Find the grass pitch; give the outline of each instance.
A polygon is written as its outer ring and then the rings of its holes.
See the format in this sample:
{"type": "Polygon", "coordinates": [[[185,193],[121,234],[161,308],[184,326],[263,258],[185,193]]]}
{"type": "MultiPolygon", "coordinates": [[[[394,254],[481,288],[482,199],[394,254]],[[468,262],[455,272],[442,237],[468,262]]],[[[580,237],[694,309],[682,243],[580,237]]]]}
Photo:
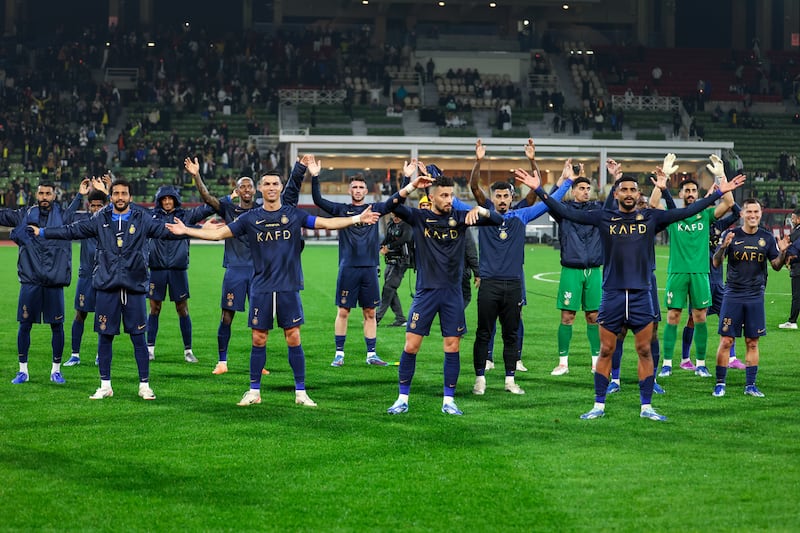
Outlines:
{"type": "MultiPolygon", "coordinates": [[[[800,395],[799,332],[776,329],[789,313],[789,272],[771,273],[767,293],[768,336],[762,339],[759,384],[767,398],[744,397],[744,372],[729,371],[728,397],[712,398],[713,381],[681,371],[660,380],[668,394],[654,397],[655,408],[670,418],[665,424],[639,419],[635,359],[629,339],[623,364],[622,392],[608,398],[606,417],[590,422],[577,418],[593,404],[593,386],[583,320],[576,319],[569,375],[552,378],[556,356],[558,252],[544,246],[526,246],[528,306],[524,309],[526,372],[516,378],[527,394],[519,397],[503,392],[502,370],[488,371],[486,396],[473,396],[472,346],[475,321],[475,296],[467,314],[470,331],[461,343],[462,371],[456,400],[465,417],[441,415],[443,345],[438,330],[423,342],[407,415],[391,416],[384,414],[397,395],[397,367],[366,366],[359,310],[351,315],[344,368],[331,368],[337,247],[309,245],[304,253],[306,323],[302,330],[309,395],[320,404],[315,410],[296,406],[282,331],[270,334],[261,405],[242,409],[235,404],[247,388],[250,336],[243,313],[234,320],[227,375],[212,376],[216,355],[222,246],[193,245],[190,273],[196,365],[184,363],[177,318],[170,301],[164,304],[151,383],[159,399],[148,403],[137,398],[136,370],[128,337],[114,340],[113,399],[90,401],[88,397],[100,383],[94,360],[97,339],[87,326],[80,366],[63,369],[67,385],[50,384],[50,334],[47,325],[34,326],[30,359],[31,382],[17,386],[9,384],[16,371],[16,247],[0,247],[0,341],[6,350],[0,370],[0,491],[2,530],[159,531],[181,530],[410,531],[654,530],[667,531],[797,530],[800,471],[797,400],[800,395]]],[[[384,359],[398,361],[403,344],[403,328],[379,327],[378,352],[384,359]]],[[[659,248],[659,281],[663,288],[667,249],[659,248]]],[[[716,317],[710,318],[709,353],[716,351],[716,317]]],[[[400,287],[406,313],[410,303],[410,284],[400,287]]],[[[71,309],[74,286],[65,289],[67,309],[71,309]]],[[[72,312],[65,324],[68,357],[72,312]]]]}

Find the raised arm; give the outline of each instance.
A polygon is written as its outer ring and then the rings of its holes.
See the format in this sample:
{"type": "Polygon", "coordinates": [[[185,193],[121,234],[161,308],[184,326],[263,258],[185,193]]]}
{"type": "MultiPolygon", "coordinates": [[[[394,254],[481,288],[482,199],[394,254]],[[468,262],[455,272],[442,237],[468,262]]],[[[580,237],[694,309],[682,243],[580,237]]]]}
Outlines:
{"type": "MultiPolygon", "coordinates": [[[[322,209],[329,214],[334,215],[339,204],[327,200],[322,196],[320,183],[319,180],[319,175],[321,171],[321,161],[311,160],[308,164],[308,168],[312,178],[312,197],[314,204],[322,209]]],[[[337,228],[328,228],[332,230],[337,228]]]]}
{"type": "Polygon", "coordinates": [[[649,206],[654,209],[665,209],[661,204],[662,195],[667,188],[667,174],[663,171],[663,167],[655,167],[654,172],[656,177],[650,179],[654,186],[649,201],[649,206]]]}
{"type": "MultiPolygon", "coordinates": [[[[715,182],[719,184],[723,181],[727,181],[725,174],[724,165],[723,161],[713,153],[709,158],[711,162],[705,166],[715,176],[715,182]]],[[[729,191],[722,196],[720,203],[716,207],[714,213],[715,218],[718,219],[724,216],[732,208],[735,203],[733,196],[729,191]]]]}
{"type": "MultiPolygon", "coordinates": [[[[535,160],[535,147],[533,139],[529,138],[527,143],[524,148],[525,154],[529,161],[531,172],[539,172],[540,178],[542,175],[535,160]]],[[[530,188],[524,200],[526,206],[533,206],[536,201],[536,192],[530,188]]],[[[547,174],[545,174],[543,179],[545,184],[547,181],[547,174]]],[[[518,205],[523,208],[521,200],[518,205]]]]}
{"type": "MultiPolygon", "coordinates": [[[[549,210],[546,204],[542,202],[538,203],[538,204],[511,211],[512,215],[516,216],[522,220],[526,224],[534,220],[549,210]]],[[[556,190],[550,195],[553,199],[560,202],[567,191],[571,188],[573,181],[569,178],[565,179],[559,179],[556,190]]]]}
{"type": "Polygon", "coordinates": [[[293,167],[288,180],[281,194],[281,203],[284,205],[297,206],[302,185],[303,180],[305,176],[309,162],[313,160],[315,156],[307,154],[298,159],[293,167]]]}
{"type": "Polygon", "coordinates": [[[197,158],[192,159],[186,156],[184,163],[185,170],[193,177],[198,191],[203,201],[211,207],[217,212],[221,212],[219,199],[210,194],[200,174],[200,166],[197,158]]]}
{"type": "Polygon", "coordinates": [[[733,190],[739,187],[744,183],[746,179],[744,175],[739,175],[730,181],[720,182],[718,191],[702,199],[693,202],[690,206],[683,208],[666,211],[659,211],[657,231],[661,231],[667,226],[672,223],[681,220],[698,213],[711,205],[724,194],[733,190]]]}
{"type": "Polygon", "coordinates": [[[537,195],[541,198],[553,214],[582,224],[598,226],[601,220],[595,210],[589,211],[578,210],[565,205],[553,198],[541,188],[541,181],[536,171],[533,176],[523,169],[515,169],[515,175],[517,180],[525,184],[535,190],[537,195]]]}
{"type": "Polygon", "coordinates": [[[477,204],[483,206],[488,202],[484,191],[480,187],[480,167],[482,159],[485,157],[485,146],[482,145],[482,140],[477,138],[475,152],[475,161],[470,176],[469,185],[477,204]]]}
{"type": "Polygon", "coordinates": [[[774,258],[770,260],[772,268],[776,271],[778,271],[782,268],[786,261],[786,253],[791,244],[791,240],[789,235],[784,235],[784,237],[780,239],[776,239],[776,243],[779,250],[779,254],[774,258]]]}
{"type": "Polygon", "coordinates": [[[723,259],[727,251],[728,247],[734,236],[733,232],[729,231],[724,234],[719,245],[715,251],[712,257],[712,263],[715,268],[719,268],[722,264],[723,259]]]}
{"type": "Polygon", "coordinates": [[[357,215],[341,217],[323,218],[325,217],[316,217],[314,228],[321,229],[343,229],[352,225],[361,224],[370,225],[376,223],[380,217],[380,213],[373,212],[370,205],[363,212],[357,215]]]}

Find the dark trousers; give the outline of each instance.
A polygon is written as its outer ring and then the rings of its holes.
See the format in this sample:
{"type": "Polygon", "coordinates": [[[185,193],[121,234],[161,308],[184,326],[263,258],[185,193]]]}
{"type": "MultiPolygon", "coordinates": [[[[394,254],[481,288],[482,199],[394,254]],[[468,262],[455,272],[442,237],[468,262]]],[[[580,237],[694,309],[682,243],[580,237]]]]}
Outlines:
{"type": "Polygon", "coordinates": [[[791,309],[790,313],[789,322],[792,322],[796,323],[798,318],[798,314],[800,314],[800,276],[795,276],[790,278],[791,282],[791,292],[792,296],[791,303],[791,309]]]}
{"type": "Polygon", "coordinates": [[[381,297],[381,303],[376,313],[376,320],[380,321],[390,307],[393,312],[397,321],[405,320],[401,302],[398,296],[397,291],[403,279],[405,272],[408,267],[405,263],[400,264],[386,264],[385,279],[381,297]]]}
{"type": "Polygon", "coordinates": [[[521,319],[521,298],[522,290],[520,280],[503,280],[481,279],[477,300],[478,310],[478,321],[473,352],[473,361],[476,372],[485,367],[488,353],[488,346],[495,323],[499,319],[502,333],[504,366],[507,373],[515,370],[517,361],[519,324],[521,319]]]}

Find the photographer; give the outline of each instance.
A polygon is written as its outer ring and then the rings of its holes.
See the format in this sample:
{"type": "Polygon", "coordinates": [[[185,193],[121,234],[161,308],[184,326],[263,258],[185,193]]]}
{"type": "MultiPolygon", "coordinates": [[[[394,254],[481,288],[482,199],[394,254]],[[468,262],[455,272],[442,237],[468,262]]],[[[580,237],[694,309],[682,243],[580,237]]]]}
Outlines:
{"type": "MultiPolygon", "coordinates": [[[[395,315],[395,319],[390,326],[405,326],[406,322],[401,303],[397,291],[402,281],[407,268],[414,267],[412,232],[411,227],[393,213],[387,228],[385,238],[381,244],[380,253],[384,255],[386,264],[385,279],[381,297],[381,303],[376,313],[376,319],[378,324],[390,307],[395,315]]],[[[425,196],[420,201],[428,201],[425,196]]]]}

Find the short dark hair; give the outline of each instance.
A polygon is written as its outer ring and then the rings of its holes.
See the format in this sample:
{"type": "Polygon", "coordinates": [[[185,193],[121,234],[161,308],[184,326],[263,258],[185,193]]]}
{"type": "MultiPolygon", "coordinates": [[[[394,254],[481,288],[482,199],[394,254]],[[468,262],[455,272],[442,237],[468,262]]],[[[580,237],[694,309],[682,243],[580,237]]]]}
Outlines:
{"type": "Polygon", "coordinates": [[[800,216],[800,207],[798,207],[794,209],[793,214],[797,216],[800,216]]]}
{"type": "Polygon", "coordinates": [[[89,202],[95,201],[99,200],[105,203],[107,199],[106,193],[100,190],[94,189],[89,193],[87,200],[89,202]]]}
{"type": "Polygon", "coordinates": [[[615,183],[617,186],[623,182],[635,182],[638,188],[638,181],[634,176],[630,175],[624,175],[618,179],[615,183]]]}
{"type": "Polygon", "coordinates": [[[510,183],[506,181],[498,181],[493,183],[490,187],[490,191],[493,193],[498,190],[506,190],[510,191],[511,196],[514,196],[515,192],[515,187],[510,183]]]}
{"type": "Polygon", "coordinates": [[[588,178],[584,177],[577,177],[573,182],[571,187],[574,188],[578,185],[582,183],[585,183],[591,186],[591,182],[588,178]]]}
{"type": "Polygon", "coordinates": [[[452,178],[444,176],[440,176],[435,179],[432,185],[434,187],[454,187],[454,182],[452,178]]]}
{"type": "Polygon", "coordinates": [[[129,193],[131,188],[130,182],[127,179],[119,177],[114,179],[110,186],[110,191],[113,192],[114,187],[117,186],[122,186],[128,189],[129,193]]]}
{"type": "Polygon", "coordinates": [[[351,183],[355,181],[360,181],[366,183],[366,179],[365,178],[362,174],[359,173],[354,175],[349,178],[349,183],[351,183]]]}
{"type": "Polygon", "coordinates": [[[693,184],[699,191],[700,187],[697,181],[693,179],[689,178],[681,182],[679,190],[683,190],[684,187],[688,184],[693,184]]]}
{"type": "Polygon", "coordinates": [[[759,205],[759,207],[763,208],[763,203],[756,198],[752,197],[749,198],[745,199],[742,204],[742,208],[743,207],[749,204],[755,204],[759,205]]]}
{"type": "Polygon", "coordinates": [[[40,180],[38,187],[48,187],[54,189],[55,189],[55,185],[53,182],[46,180],[40,180]]]}
{"type": "Polygon", "coordinates": [[[259,184],[262,182],[265,177],[270,176],[277,176],[282,185],[283,183],[283,179],[280,173],[276,171],[272,170],[274,171],[269,171],[263,174],[259,180],[259,184]]]}

